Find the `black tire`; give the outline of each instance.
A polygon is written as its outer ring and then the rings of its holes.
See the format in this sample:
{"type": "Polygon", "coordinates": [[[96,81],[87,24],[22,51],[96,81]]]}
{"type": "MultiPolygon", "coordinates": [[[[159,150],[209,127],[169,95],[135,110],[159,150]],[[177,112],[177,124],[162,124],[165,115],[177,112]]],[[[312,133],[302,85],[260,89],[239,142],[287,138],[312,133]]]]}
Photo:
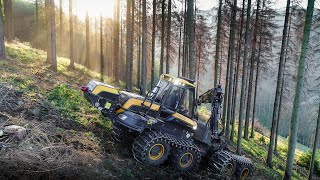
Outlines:
{"type": "Polygon", "coordinates": [[[236,179],[243,180],[244,180],[250,177],[253,173],[253,165],[250,159],[238,155],[232,154],[232,157],[236,163],[237,169],[236,167],[235,175],[236,179]]]}
{"type": "Polygon", "coordinates": [[[169,144],[163,136],[162,134],[156,131],[148,131],[150,132],[145,132],[135,139],[133,143],[132,148],[133,154],[135,159],[143,163],[150,164],[148,165],[158,166],[164,163],[168,158],[170,151],[170,146],[169,144]]]}
{"type": "Polygon", "coordinates": [[[231,179],[234,174],[236,170],[236,164],[232,158],[232,156],[229,152],[225,151],[221,150],[223,151],[218,151],[213,154],[210,158],[209,162],[211,170],[216,174],[223,179],[231,179]]]}
{"type": "Polygon", "coordinates": [[[123,127],[120,125],[115,123],[113,124],[112,135],[113,139],[118,142],[122,143],[127,141],[128,139],[128,130],[124,127],[123,127]]]}
{"type": "Polygon", "coordinates": [[[198,166],[201,159],[201,156],[197,149],[191,148],[185,149],[187,148],[182,149],[180,148],[176,148],[172,153],[172,154],[170,157],[173,167],[181,173],[184,173],[189,172],[196,169],[198,166]]]}

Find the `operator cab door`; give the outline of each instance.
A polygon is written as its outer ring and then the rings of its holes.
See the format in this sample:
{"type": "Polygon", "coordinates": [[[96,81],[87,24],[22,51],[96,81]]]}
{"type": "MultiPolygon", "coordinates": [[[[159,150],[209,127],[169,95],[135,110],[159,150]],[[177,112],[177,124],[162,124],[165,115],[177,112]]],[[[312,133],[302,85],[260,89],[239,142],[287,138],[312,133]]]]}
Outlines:
{"type": "Polygon", "coordinates": [[[162,79],[158,81],[157,86],[153,89],[153,93],[151,97],[150,98],[154,99],[154,103],[161,105],[161,109],[160,116],[163,120],[167,120],[172,114],[177,113],[178,113],[192,119],[194,114],[194,101],[195,97],[194,88],[180,84],[176,84],[163,79],[162,79]]]}

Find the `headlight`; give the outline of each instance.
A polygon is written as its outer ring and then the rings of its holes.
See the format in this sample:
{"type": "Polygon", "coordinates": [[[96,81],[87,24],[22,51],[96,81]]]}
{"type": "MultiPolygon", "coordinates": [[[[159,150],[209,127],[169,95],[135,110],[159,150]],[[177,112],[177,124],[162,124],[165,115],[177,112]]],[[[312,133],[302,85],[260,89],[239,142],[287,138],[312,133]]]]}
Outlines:
{"type": "Polygon", "coordinates": [[[128,117],[125,115],[121,114],[117,116],[122,120],[124,120],[128,117]]]}
{"type": "Polygon", "coordinates": [[[197,125],[196,125],[192,127],[194,128],[192,129],[196,130],[197,129],[197,125]]]}

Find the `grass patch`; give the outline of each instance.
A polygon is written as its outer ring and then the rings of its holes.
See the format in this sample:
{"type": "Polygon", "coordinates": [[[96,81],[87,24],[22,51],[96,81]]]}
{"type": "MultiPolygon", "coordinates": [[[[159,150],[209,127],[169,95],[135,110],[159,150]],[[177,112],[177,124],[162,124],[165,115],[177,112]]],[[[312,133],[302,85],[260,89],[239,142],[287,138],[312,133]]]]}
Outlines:
{"type": "Polygon", "coordinates": [[[110,120],[102,116],[99,111],[92,106],[85,98],[84,100],[82,93],[78,90],[72,88],[65,84],[61,84],[53,89],[48,95],[47,98],[50,103],[54,106],[59,108],[59,109],[64,116],[69,117],[73,119],[77,122],[85,126],[89,124],[96,124],[110,130],[112,126],[112,124],[110,120]]]}

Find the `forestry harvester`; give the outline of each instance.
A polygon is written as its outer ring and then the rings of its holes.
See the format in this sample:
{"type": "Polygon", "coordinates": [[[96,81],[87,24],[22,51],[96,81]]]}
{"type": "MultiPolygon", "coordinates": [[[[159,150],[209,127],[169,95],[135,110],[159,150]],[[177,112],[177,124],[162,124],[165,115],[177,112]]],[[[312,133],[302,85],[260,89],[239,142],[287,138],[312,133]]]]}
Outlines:
{"type": "Polygon", "coordinates": [[[179,172],[184,173],[195,169],[202,159],[207,159],[211,169],[217,176],[217,178],[228,179],[235,177],[238,179],[247,179],[252,173],[252,164],[250,160],[242,156],[236,155],[227,149],[227,143],[223,139],[223,128],[219,128],[220,113],[223,95],[221,86],[219,85],[196,98],[195,94],[196,88],[193,80],[181,77],[175,77],[164,73],[160,78],[156,86],[145,97],[141,95],[125,91],[121,91],[110,85],[92,80],[85,86],[81,88],[85,98],[105,116],[111,119],[113,126],[113,133],[114,139],[120,142],[124,142],[131,138],[133,156],[137,161],[151,165],[159,166],[169,159],[171,163],[179,172]],[[197,106],[203,103],[211,103],[211,115],[208,121],[204,121],[199,120],[196,112],[197,106]]]}

